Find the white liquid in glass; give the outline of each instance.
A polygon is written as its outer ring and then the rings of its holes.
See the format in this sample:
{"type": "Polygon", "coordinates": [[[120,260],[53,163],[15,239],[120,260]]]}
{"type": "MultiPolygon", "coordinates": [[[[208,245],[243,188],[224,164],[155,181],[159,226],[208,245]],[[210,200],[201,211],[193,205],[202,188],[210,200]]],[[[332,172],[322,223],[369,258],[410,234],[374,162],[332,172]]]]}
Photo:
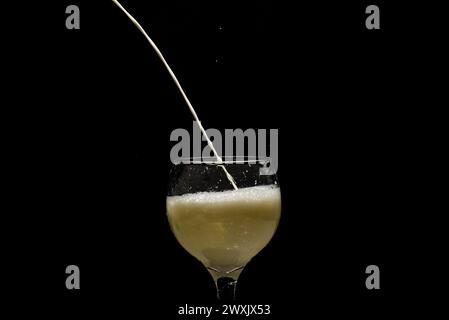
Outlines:
{"type": "Polygon", "coordinates": [[[192,255],[202,262],[205,266],[220,272],[226,273],[243,266],[262,249],[268,244],[276,230],[280,218],[281,208],[281,199],[279,187],[273,186],[258,186],[220,192],[203,192],[167,197],[167,212],[170,225],[179,243],[192,255]]]}

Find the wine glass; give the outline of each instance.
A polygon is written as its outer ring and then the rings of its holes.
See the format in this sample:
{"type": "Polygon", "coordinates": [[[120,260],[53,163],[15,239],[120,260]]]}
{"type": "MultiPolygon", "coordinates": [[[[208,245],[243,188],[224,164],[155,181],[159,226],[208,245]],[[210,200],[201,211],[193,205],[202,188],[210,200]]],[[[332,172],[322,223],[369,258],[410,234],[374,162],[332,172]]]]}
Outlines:
{"type": "Polygon", "coordinates": [[[260,160],[242,160],[230,162],[218,162],[213,160],[203,161],[199,163],[192,158],[173,166],[170,173],[167,203],[167,215],[171,229],[179,243],[192,255],[198,259],[208,270],[214,279],[217,290],[217,296],[220,301],[235,301],[235,291],[238,278],[245,265],[268,244],[275,232],[279,223],[281,208],[281,200],[279,184],[275,174],[266,175],[262,170],[267,168],[269,162],[260,160]],[[226,171],[232,176],[238,189],[236,190],[226,175],[226,171]]]}

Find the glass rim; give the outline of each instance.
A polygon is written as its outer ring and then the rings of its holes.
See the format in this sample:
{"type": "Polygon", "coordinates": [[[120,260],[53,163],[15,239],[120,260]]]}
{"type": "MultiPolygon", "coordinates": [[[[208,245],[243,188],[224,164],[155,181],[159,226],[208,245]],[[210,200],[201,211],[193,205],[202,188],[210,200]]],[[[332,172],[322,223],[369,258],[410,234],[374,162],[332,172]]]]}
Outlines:
{"type": "Polygon", "coordinates": [[[241,164],[257,164],[266,165],[270,163],[270,158],[264,158],[244,156],[233,156],[232,159],[228,159],[232,157],[222,159],[222,161],[218,161],[217,157],[190,157],[178,158],[179,162],[172,164],[176,166],[179,165],[204,165],[202,164],[211,165],[215,165],[220,166],[218,165],[241,164]]]}

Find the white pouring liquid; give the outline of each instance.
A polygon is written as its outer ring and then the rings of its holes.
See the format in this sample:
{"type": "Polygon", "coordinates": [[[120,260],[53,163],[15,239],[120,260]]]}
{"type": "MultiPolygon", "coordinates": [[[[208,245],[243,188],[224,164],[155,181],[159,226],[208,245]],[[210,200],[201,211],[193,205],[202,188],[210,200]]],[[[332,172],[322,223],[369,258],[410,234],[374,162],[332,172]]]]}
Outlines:
{"type": "MultiPolygon", "coordinates": [[[[158,47],[156,45],[136,19],[116,0],[112,0],[127,16],[132,22],[146,38],[153,48],[158,56],[161,60],[166,68],[171,77],[175,83],[184,99],[190,110],[192,114],[195,121],[197,122],[202,133],[205,137],[208,144],[216,158],[219,164],[223,163],[222,159],[217,152],[214,147],[199,119],[198,116],[188,98],[180,84],[176,76],[166,61],[158,47]]],[[[227,178],[234,188],[235,190],[239,190],[233,178],[224,166],[221,166],[225,173],[227,178]]]]}

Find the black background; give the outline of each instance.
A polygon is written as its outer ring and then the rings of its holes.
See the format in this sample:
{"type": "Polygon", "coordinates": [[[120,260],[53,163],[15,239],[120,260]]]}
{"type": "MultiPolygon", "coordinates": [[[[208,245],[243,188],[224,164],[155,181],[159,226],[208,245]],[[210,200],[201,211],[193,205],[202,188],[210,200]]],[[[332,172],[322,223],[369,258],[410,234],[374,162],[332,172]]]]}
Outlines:
{"type": "MultiPolygon", "coordinates": [[[[424,201],[417,193],[421,173],[416,170],[425,119],[413,105],[430,98],[421,96],[418,72],[430,67],[431,61],[419,50],[431,47],[432,38],[408,6],[374,1],[381,8],[381,31],[365,29],[365,7],[371,3],[360,1],[335,1],[293,4],[267,0],[227,1],[149,1],[123,0],[122,4],[138,19],[161,49],[177,75],[206,128],[280,128],[279,178],[282,190],[282,218],[278,231],[268,246],[247,265],[239,282],[237,303],[272,304],[272,320],[309,314],[314,318],[341,316],[352,318],[376,318],[418,310],[413,300],[424,293],[419,288],[433,276],[421,277],[423,259],[415,256],[423,247],[416,225],[424,201]],[[365,268],[374,263],[381,269],[381,291],[365,289],[365,268]]],[[[42,13],[27,23],[29,34],[13,26],[17,41],[27,49],[21,51],[22,67],[17,82],[28,89],[15,95],[20,126],[15,135],[24,139],[14,147],[21,153],[15,160],[24,172],[18,183],[22,181],[29,196],[17,200],[18,249],[8,264],[18,272],[13,296],[29,298],[31,306],[17,311],[42,311],[57,318],[118,315],[131,319],[146,317],[176,318],[178,307],[185,304],[207,305],[215,303],[215,288],[208,272],[175,241],[165,218],[165,203],[171,130],[192,127],[191,116],[174,84],[147,42],[121,11],[110,1],[77,1],[41,5],[42,13]],[[65,289],[65,266],[76,263],[81,269],[81,291],[65,289]],[[65,29],[65,7],[76,3],[81,9],[81,30],[65,29]]],[[[421,16],[429,13],[421,8],[421,16]]]]}

